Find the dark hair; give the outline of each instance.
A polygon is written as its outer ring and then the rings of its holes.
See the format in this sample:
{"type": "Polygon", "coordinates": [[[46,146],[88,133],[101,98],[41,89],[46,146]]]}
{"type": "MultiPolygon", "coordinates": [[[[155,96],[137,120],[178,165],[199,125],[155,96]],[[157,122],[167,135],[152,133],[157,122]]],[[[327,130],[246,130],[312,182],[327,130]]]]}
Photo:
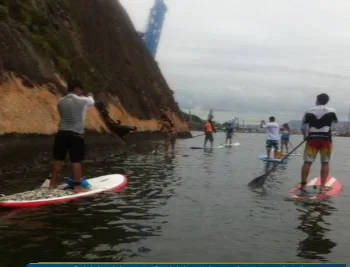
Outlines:
{"type": "Polygon", "coordinates": [[[289,123],[285,123],[284,122],[283,127],[289,130],[290,128],[288,124],[289,123]]]}
{"type": "Polygon", "coordinates": [[[82,90],[83,86],[81,82],[82,81],[77,80],[73,80],[73,81],[68,82],[68,91],[72,91],[77,88],[81,88],[82,90]]]}
{"type": "Polygon", "coordinates": [[[270,116],[269,119],[270,122],[274,122],[275,121],[275,117],[274,116],[270,116]]]}
{"type": "Polygon", "coordinates": [[[329,100],[329,96],[327,94],[323,93],[321,95],[320,93],[317,97],[317,100],[318,104],[322,105],[326,105],[327,104],[329,100]]]}

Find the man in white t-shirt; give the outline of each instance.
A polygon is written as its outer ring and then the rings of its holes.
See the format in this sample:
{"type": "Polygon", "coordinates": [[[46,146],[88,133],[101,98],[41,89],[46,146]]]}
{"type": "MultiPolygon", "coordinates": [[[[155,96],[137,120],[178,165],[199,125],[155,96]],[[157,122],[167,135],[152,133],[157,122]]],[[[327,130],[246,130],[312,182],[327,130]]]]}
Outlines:
{"type": "Polygon", "coordinates": [[[72,164],[72,168],[74,179],[69,180],[69,185],[74,188],[75,191],[85,191],[89,190],[89,183],[84,178],[81,163],[84,159],[85,149],[84,135],[85,127],[85,121],[87,109],[93,107],[95,102],[91,93],[86,96],[83,95],[82,87],[83,87],[80,81],[71,81],[68,86],[68,94],[59,101],[57,106],[60,117],[59,130],[55,137],[53,152],[54,162],[52,169],[52,175],[49,187],[53,189],[57,187],[59,180],[59,175],[61,171],[67,155],[68,153],[72,164]]]}
{"type": "Polygon", "coordinates": [[[261,123],[261,127],[265,128],[266,130],[267,138],[266,142],[267,158],[270,158],[270,153],[272,148],[274,148],[273,157],[276,158],[276,153],[278,150],[279,133],[279,128],[280,130],[279,124],[276,122],[275,117],[271,116],[269,119],[269,121],[266,125],[264,119],[261,123]]]}

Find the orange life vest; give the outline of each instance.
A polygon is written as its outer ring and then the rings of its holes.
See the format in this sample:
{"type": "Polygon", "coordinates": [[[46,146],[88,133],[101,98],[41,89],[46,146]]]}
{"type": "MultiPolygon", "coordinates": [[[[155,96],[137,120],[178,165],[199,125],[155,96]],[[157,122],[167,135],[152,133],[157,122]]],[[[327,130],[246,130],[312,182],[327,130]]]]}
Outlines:
{"type": "Polygon", "coordinates": [[[205,131],[208,132],[213,132],[213,127],[211,123],[207,122],[205,125],[205,131]]]}

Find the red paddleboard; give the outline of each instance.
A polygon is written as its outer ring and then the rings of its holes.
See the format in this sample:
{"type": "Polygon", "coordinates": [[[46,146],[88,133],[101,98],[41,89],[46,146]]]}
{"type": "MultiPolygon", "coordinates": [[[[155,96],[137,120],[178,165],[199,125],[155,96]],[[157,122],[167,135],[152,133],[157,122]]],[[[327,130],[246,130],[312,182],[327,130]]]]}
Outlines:
{"type": "Polygon", "coordinates": [[[343,186],[341,182],[335,178],[331,176],[328,176],[326,182],[325,186],[325,190],[321,193],[319,187],[320,187],[321,181],[320,177],[317,177],[311,180],[305,185],[304,190],[300,190],[300,184],[294,187],[290,190],[289,190],[288,194],[295,199],[302,200],[311,200],[324,199],[333,196],[338,195],[341,193],[343,186]]]}
{"type": "MultiPolygon", "coordinates": [[[[87,179],[91,186],[90,190],[85,192],[75,193],[74,191],[66,189],[60,189],[60,185],[57,189],[48,189],[43,186],[37,189],[11,195],[5,196],[0,197],[0,206],[4,207],[17,208],[24,208],[41,206],[58,203],[65,202],[80,198],[89,196],[103,192],[108,191],[119,191],[126,187],[128,182],[126,176],[119,174],[111,174],[93,178],[87,179]]],[[[64,183],[62,187],[66,187],[64,183]]]]}

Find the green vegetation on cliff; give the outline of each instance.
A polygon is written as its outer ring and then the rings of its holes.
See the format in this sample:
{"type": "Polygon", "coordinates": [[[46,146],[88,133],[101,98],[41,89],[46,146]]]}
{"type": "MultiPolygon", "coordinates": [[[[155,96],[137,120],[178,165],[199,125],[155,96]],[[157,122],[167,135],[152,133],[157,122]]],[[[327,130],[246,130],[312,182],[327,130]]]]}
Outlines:
{"type": "MultiPolygon", "coordinates": [[[[44,1],[40,0],[28,1],[30,0],[2,0],[0,3],[0,15],[3,15],[5,19],[13,29],[16,29],[23,34],[43,57],[48,59],[55,69],[64,77],[69,80],[70,79],[78,78],[83,80],[87,86],[88,90],[93,91],[101,85],[97,83],[102,79],[101,73],[95,69],[87,57],[78,53],[76,48],[66,32],[60,28],[64,27],[61,20],[53,18],[53,14],[62,18],[66,17],[69,24],[69,17],[74,13],[71,5],[71,1],[67,0],[44,1]]],[[[72,29],[76,28],[75,24],[71,24],[72,29]]]]}

